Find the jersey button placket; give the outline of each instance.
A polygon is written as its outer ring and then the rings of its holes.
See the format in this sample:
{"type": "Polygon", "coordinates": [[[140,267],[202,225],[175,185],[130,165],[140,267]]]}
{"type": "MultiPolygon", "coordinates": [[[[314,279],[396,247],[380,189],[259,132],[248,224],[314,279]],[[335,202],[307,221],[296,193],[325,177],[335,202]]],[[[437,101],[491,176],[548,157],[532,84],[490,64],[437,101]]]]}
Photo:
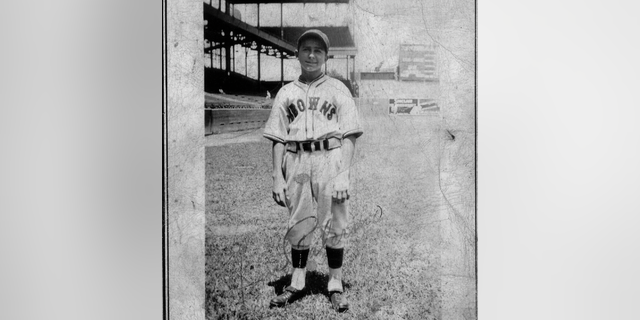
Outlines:
{"type": "Polygon", "coordinates": [[[312,121],[313,119],[313,114],[309,115],[309,107],[310,107],[308,98],[309,96],[309,92],[311,88],[312,84],[307,84],[307,86],[305,94],[305,101],[304,99],[305,107],[305,136],[306,140],[311,140],[313,137],[313,124],[311,125],[312,129],[310,134],[309,132],[309,118],[310,116],[312,121]]]}
{"type": "MultiPolygon", "coordinates": [[[[312,138],[315,139],[315,122],[316,110],[317,106],[312,109],[311,112],[311,116],[312,134],[312,138]]],[[[310,88],[312,98],[314,95],[315,97],[315,88],[310,88]]],[[[307,101],[310,106],[311,106],[311,104],[308,98],[309,94],[307,94],[307,101]]]]}

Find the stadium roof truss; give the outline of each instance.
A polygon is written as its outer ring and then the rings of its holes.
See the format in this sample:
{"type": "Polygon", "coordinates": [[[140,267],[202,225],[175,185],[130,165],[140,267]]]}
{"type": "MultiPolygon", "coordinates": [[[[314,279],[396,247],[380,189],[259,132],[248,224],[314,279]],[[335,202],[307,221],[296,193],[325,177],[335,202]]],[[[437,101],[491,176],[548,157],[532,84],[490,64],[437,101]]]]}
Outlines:
{"type": "MultiPolygon", "coordinates": [[[[221,0],[217,1],[218,9],[211,4],[216,0],[211,0],[203,3],[205,25],[204,26],[205,54],[211,54],[215,50],[226,50],[225,58],[227,71],[230,71],[230,47],[237,45],[259,52],[258,56],[258,65],[260,65],[260,55],[264,54],[281,59],[281,82],[284,82],[283,59],[295,57],[296,45],[297,38],[309,27],[283,27],[282,22],[282,4],[289,3],[341,3],[348,4],[350,0],[227,0],[223,7],[221,0]],[[256,4],[258,8],[258,21],[257,26],[250,25],[228,14],[230,7],[237,4],[256,4]],[[260,27],[260,4],[281,4],[281,27],[260,27]],[[224,12],[220,9],[224,7],[224,12]]],[[[313,27],[319,29],[326,33],[330,40],[331,44],[328,54],[330,58],[341,57],[346,58],[347,72],[347,78],[350,60],[355,64],[355,58],[357,51],[350,32],[348,26],[336,27],[320,27],[313,27]]],[[[260,68],[258,68],[258,81],[261,81],[260,68]]]]}
{"type": "Polygon", "coordinates": [[[209,41],[210,45],[204,49],[206,54],[213,50],[234,45],[239,45],[256,51],[260,46],[260,52],[269,55],[280,58],[281,57],[285,58],[294,56],[296,49],[294,45],[231,16],[204,2],[204,19],[208,21],[205,27],[204,34],[205,40],[209,41]]]}

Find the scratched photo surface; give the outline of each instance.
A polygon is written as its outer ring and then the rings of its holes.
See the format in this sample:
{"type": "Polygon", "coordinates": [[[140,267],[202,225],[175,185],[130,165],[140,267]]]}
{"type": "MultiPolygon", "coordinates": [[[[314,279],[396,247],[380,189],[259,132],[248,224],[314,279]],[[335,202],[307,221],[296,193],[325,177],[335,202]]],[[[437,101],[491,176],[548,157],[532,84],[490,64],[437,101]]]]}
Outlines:
{"type": "Polygon", "coordinates": [[[377,0],[325,1],[339,3],[278,3],[244,4],[240,1],[207,1],[203,3],[204,18],[205,234],[205,319],[333,319],[339,316],[331,308],[326,287],[328,276],[327,258],[319,232],[315,232],[307,266],[306,284],[309,294],[284,308],[269,308],[269,301],[291,281],[290,247],[284,238],[288,220],[288,211],[275,203],[272,197],[272,143],[262,135],[274,99],[283,82],[288,83],[299,76],[300,65],[290,52],[301,29],[316,28],[325,31],[332,42],[325,73],[342,81],[354,96],[364,133],[357,139],[350,174],[349,224],[343,269],[343,281],[350,308],[340,319],[476,319],[475,151],[476,147],[475,109],[475,2],[467,0],[377,0]],[[260,42],[250,39],[257,34],[261,36],[260,42]]]}

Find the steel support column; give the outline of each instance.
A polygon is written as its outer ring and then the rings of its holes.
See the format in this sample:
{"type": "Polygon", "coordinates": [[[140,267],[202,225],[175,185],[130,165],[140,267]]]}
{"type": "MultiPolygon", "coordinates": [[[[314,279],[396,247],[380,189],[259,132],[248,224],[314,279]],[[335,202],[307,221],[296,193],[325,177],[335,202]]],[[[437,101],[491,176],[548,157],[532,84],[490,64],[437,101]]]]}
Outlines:
{"type": "Polygon", "coordinates": [[[350,80],[349,73],[349,57],[347,54],[346,59],[346,79],[349,80],[350,80]]]}

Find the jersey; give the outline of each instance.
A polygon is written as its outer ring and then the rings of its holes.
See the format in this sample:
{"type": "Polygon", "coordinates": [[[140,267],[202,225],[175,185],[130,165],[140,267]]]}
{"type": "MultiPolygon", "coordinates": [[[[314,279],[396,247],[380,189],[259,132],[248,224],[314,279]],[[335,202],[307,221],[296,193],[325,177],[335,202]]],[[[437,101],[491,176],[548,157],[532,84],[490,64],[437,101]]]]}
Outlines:
{"type": "Polygon", "coordinates": [[[298,79],[282,87],[275,98],[269,118],[265,126],[264,137],[274,141],[285,143],[289,141],[317,141],[332,138],[340,139],[354,134],[357,139],[363,132],[355,103],[348,89],[342,82],[326,75],[322,76],[310,83],[304,83],[298,79]]]}

